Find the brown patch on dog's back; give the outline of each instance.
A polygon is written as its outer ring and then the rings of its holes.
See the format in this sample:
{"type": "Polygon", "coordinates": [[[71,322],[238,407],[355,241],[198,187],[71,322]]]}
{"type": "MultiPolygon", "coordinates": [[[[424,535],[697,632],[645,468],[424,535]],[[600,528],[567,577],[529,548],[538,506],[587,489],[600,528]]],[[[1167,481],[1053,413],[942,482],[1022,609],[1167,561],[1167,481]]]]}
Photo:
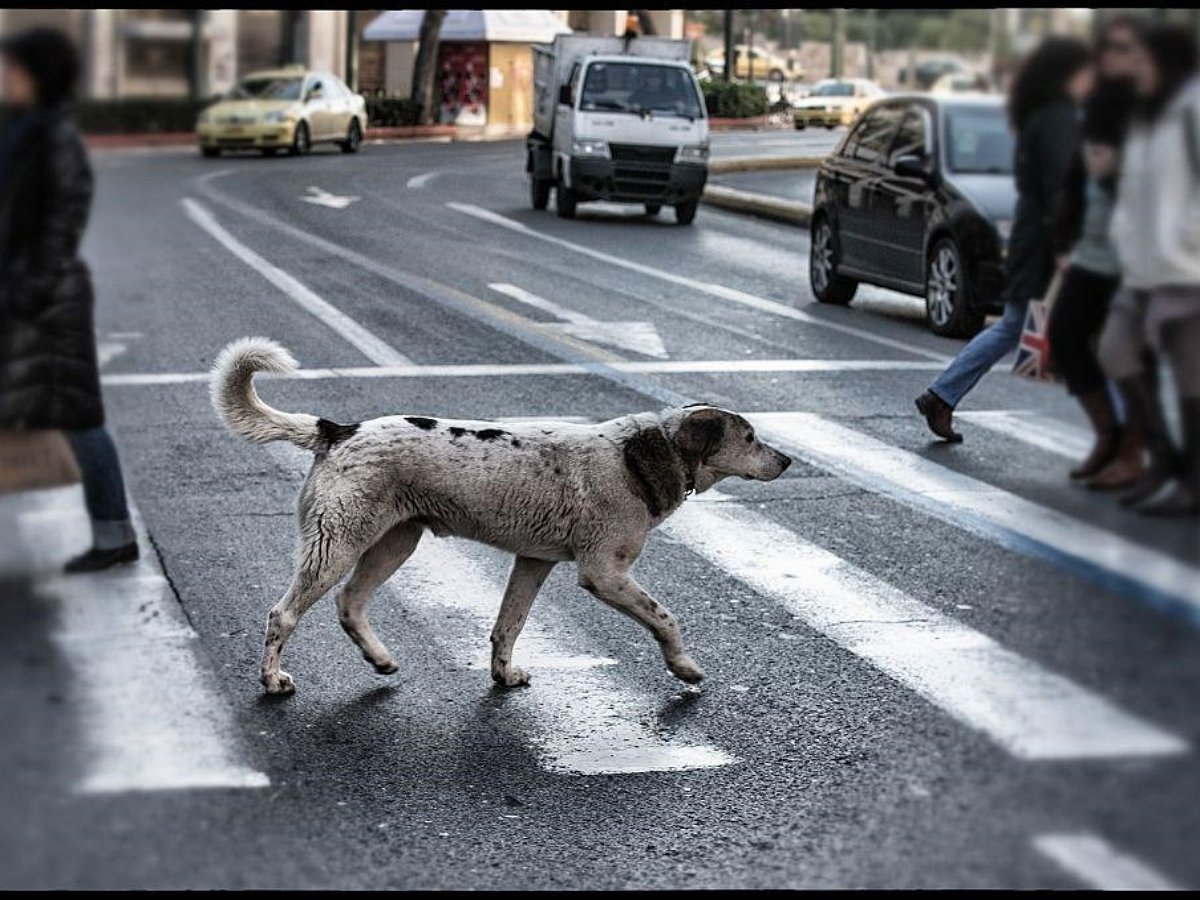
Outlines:
{"type": "Polygon", "coordinates": [[[458,426],[453,426],[448,429],[454,439],[461,437],[465,434],[469,433],[469,430],[458,426]]]}
{"type": "Polygon", "coordinates": [[[635,493],[642,499],[651,515],[657,517],[674,508],[684,500],[686,473],[680,454],[659,428],[643,429],[624,442],[622,451],[625,465],[633,477],[635,493]]]}
{"type": "Polygon", "coordinates": [[[317,422],[317,426],[320,436],[326,443],[331,445],[347,439],[355,434],[361,426],[357,423],[346,425],[340,424],[320,417],[317,422]]]}
{"type": "Polygon", "coordinates": [[[404,419],[414,426],[423,430],[431,430],[437,426],[437,419],[427,417],[409,416],[404,419]]]}
{"type": "Polygon", "coordinates": [[[477,430],[474,435],[480,440],[485,441],[492,441],[506,434],[503,430],[494,428],[477,430]]]}

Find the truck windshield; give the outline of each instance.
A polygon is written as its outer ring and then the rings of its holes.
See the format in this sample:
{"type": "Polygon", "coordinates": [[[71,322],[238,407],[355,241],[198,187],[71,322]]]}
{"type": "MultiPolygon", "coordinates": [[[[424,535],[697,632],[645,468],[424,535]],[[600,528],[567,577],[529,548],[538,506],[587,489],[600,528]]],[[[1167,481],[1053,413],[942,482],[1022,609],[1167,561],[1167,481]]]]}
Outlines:
{"type": "Polygon", "coordinates": [[[585,111],[602,111],[638,114],[661,114],[697,119],[704,114],[690,72],[678,67],[639,63],[596,63],[589,65],[582,92],[581,109],[585,111]]]}
{"type": "Polygon", "coordinates": [[[947,163],[950,170],[962,174],[981,174],[1012,175],[1014,168],[1015,139],[1010,129],[1002,107],[998,105],[994,107],[972,107],[948,108],[945,117],[947,163]]]}

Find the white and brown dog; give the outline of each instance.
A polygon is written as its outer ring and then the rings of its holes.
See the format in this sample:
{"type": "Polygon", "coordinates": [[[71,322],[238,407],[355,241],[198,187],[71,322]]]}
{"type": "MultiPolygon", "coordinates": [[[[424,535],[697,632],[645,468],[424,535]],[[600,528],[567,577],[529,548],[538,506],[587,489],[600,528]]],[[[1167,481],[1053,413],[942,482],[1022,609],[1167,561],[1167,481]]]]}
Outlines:
{"type": "Polygon", "coordinates": [[[341,425],[312,415],[281,412],[263,403],[252,384],[254,372],[290,373],[297,363],[285,349],[265,338],[245,338],[228,345],[215,363],[211,384],[213,404],[230,430],[254,442],[285,440],[316,454],[298,500],[300,554],[294,582],[269,615],[260,680],[270,694],[294,691],[293,679],[279,668],[282,649],[303,613],[353,568],[353,573],[336,600],[340,624],[379,673],[393,673],[398,667],[367,621],[366,607],[374,591],[410,557],[425,531],[475,540],[512,552],[517,556],[492,635],[491,675],[506,686],[526,684],[529,675],[512,664],[512,649],[539,589],[556,562],[576,561],[581,587],[649,629],[661,646],[668,669],[684,682],[698,683],[705,674],[686,652],[674,617],[629,575],[649,532],[680,506],[689,493],[702,492],[729,475],[769,482],[789,467],[790,458],[758,440],[751,424],[735,413],[704,405],[627,416],[595,425],[536,423],[517,425],[447,420],[413,415],[378,418],[354,425],[341,425]]]}

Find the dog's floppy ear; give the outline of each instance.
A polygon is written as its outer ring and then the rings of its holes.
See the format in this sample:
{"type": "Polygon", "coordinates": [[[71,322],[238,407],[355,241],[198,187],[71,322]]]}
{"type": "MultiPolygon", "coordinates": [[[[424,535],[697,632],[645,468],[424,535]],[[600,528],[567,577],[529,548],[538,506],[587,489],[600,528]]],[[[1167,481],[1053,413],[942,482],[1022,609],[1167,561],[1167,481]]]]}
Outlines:
{"type": "Polygon", "coordinates": [[[688,414],[680,424],[674,438],[676,448],[688,467],[692,472],[718,451],[725,437],[725,414],[720,410],[709,407],[688,414]]]}
{"type": "Polygon", "coordinates": [[[651,515],[656,517],[675,508],[684,500],[686,474],[682,467],[680,456],[660,429],[643,429],[624,441],[623,450],[624,463],[633,477],[635,493],[642,499],[651,515]]]}

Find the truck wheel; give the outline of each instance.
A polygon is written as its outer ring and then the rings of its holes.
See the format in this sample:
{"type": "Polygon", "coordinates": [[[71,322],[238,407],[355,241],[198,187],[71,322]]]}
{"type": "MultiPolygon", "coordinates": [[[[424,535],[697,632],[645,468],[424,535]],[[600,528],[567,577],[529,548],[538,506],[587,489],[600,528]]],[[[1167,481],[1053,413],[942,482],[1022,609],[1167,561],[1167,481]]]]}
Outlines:
{"type": "Polygon", "coordinates": [[[573,219],[576,214],[578,199],[576,194],[570,189],[560,184],[556,189],[556,208],[557,214],[560,218],[569,219],[573,219]]]}
{"type": "Polygon", "coordinates": [[[698,206],[698,200],[692,200],[674,205],[676,222],[681,225],[690,225],[695,218],[698,206]]]}
{"type": "Polygon", "coordinates": [[[661,204],[653,203],[648,203],[644,205],[645,213],[649,216],[657,216],[661,210],[661,204]]]}
{"type": "Polygon", "coordinates": [[[551,191],[551,183],[545,180],[535,178],[531,176],[530,183],[530,193],[532,209],[540,211],[546,209],[548,205],[551,191]]]}

